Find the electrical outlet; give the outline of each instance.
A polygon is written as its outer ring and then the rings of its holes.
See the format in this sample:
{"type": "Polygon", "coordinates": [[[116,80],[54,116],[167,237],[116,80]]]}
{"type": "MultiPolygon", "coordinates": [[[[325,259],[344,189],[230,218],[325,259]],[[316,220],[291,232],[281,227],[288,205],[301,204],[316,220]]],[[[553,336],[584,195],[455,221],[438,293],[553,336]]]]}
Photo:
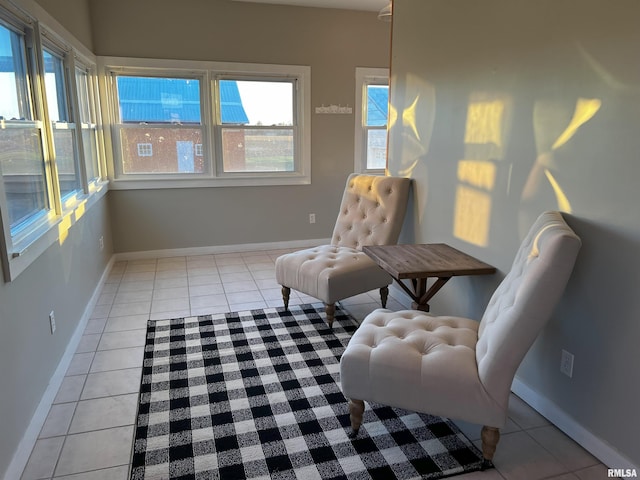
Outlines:
{"type": "Polygon", "coordinates": [[[105,237],[101,236],[99,238],[99,248],[101,252],[104,248],[104,238],[105,237]]]}
{"type": "Polygon", "coordinates": [[[316,217],[315,213],[310,213],[309,216],[309,223],[311,224],[315,224],[316,222],[316,217]]]}
{"type": "Polygon", "coordinates": [[[564,374],[571,378],[573,371],[574,355],[570,353],[563,349],[562,351],[561,358],[560,371],[564,374]]]}
{"type": "Polygon", "coordinates": [[[54,311],[51,311],[49,315],[49,319],[50,327],[51,334],[54,334],[56,330],[56,326],[55,319],[54,311]]]}

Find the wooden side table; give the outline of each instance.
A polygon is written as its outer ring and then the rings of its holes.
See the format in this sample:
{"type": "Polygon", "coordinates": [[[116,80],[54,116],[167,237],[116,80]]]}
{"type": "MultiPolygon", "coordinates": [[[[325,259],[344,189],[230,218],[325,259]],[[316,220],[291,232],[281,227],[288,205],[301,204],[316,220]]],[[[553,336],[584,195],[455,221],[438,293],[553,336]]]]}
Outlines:
{"type": "Polygon", "coordinates": [[[496,268],[446,244],[440,243],[433,244],[405,244],[374,246],[364,246],[363,251],[394,278],[402,289],[413,299],[412,308],[424,311],[430,311],[428,302],[452,276],[494,274],[496,268]],[[436,278],[435,282],[427,289],[427,280],[432,277],[436,278]],[[402,280],[410,279],[413,289],[409,288],[402,280]]]}

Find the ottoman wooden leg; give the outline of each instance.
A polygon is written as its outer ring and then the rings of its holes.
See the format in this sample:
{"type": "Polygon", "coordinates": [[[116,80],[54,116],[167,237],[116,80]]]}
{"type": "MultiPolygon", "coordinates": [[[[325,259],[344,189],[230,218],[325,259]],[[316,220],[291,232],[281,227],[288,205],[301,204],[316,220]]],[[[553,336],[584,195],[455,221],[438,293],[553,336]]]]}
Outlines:
{"type": "Polygon", "coordinates": [[[350,419],[352,431],[349,435],[350,438],[355,438],[357,435],[362,422],[364,410],[364,401],[352,399],[350,399],[349,402],[350,419]]]}
{"type": "Polygon", "coordinates": [[[484,459],[482,469],[491,468],[493,465],[492,461],[495,453],[496,447],[500,438],[500,432],[498,428],[483,426],[481,433],[482,451],[484,459]]]}
{"type": "Polygon", "coordinates": [[[333,304],[325,304],[325,310],[327,321],[329,328],[332,328],[333,320],[334,322],[335,310],[335,303],[333,304]]]}
{"type": "Polygon", "coordinates": [[[281,290],[284,304],[285,311],[286,310],[288,310],[290,295],[291,288],[284,286],[283,285],[281,290]]]}

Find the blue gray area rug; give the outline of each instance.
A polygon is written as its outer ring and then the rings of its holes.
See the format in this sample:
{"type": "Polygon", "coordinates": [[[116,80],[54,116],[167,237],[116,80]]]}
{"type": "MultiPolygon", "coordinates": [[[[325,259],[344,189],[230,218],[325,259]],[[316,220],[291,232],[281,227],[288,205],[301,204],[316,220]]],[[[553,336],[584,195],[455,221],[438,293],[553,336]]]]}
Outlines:
{"type": "Polygon", "coordinates": [[[357,325],[343,310],[337,309],[333,329],[329,329],[323,319],[323,305],[293,305],[289,311],[277,308],[149,322],[148,327],[133,456],[132,479],[413,479],[433,479],[481,469],[482,457],[478,449],[449,420],[367,403],[362,427],[356,439],[349,439],[350,424],[347,401],[341,392],[339,381],[339,359],[357,325]]]}

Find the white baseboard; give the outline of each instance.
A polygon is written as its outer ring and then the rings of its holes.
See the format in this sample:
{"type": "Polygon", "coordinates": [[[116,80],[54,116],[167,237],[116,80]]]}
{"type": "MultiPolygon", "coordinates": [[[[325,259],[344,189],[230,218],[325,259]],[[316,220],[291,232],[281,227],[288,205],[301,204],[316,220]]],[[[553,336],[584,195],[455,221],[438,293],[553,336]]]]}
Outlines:
{"type": "Polygon", "coordinates": [[[192,256],[231,253],[237,253],[264,250],[273,250],[297,248],[307,248],[330,243],[330,238],[323,239],[314,239],[304,240],[246,244],[197,247],[157,250],[116,253],[115,256],[116,261],[136,260],[154,258],[163,258],[177,256],[192,256]]]}
{"type": "Polygon", "coordinates": [[[28,461],[50,409],[62,383],[66,373],[76,351],[88,321],[92,314],[99,297],[102,288],[115,260],[114,256],[112,256],[105,269],[92,295],[56,369],[53,374],[24,435],[18,446],[4,475],[4,480],[14,480],[20,478],[28,461]]]}
{"type": "Polygon", "coordinates": [[[553,424],[603,463],[610,468],[623,469],[633,469],[640,472],[640,467],[627,458],[612,446],[586,429],[554,403],[531,388],[516,377],[512,385],[512,391],[535,410],[546,418],[553,424]]]}

